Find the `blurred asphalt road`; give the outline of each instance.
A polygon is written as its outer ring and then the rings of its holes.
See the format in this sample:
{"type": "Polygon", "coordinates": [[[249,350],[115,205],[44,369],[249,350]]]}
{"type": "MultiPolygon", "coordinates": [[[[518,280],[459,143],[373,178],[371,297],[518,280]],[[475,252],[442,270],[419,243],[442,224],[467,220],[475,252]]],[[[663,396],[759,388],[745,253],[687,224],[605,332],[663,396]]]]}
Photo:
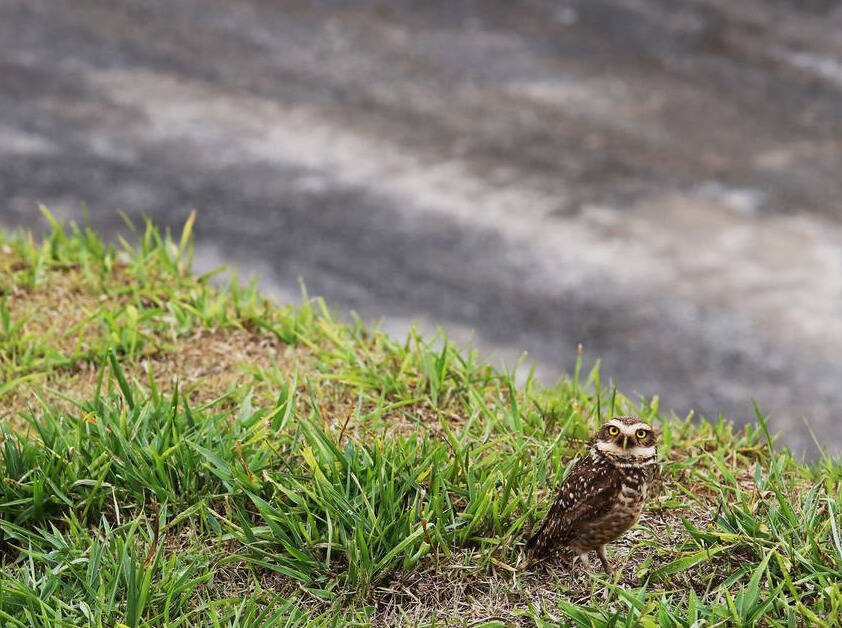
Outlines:
{"type": "Polygon", "coordinates": [[[478,347],[511,361],[524,349],[541,378],[551,382],[574,362],[578,342],[625,391],[661,395],[661,406],[747,420],[754,396],[790,444],[810,451],[805,418],[832,449],[842,446],[842,147],[842,9],[831,1],[729,0],[336,1],[254,0],[0,0],[0,225],[39,227],[38,201],[65,218],[78,218],[88,203],[93,224],[109,234],[122,228],[116,209],[178,227],[192,208],[198,209],[198,259],[203,268],[223,262],[260,275],[269,294],[296,300],[298,276],[316,293],[399,334],[415,319],[428,328],[440,324],[462,341],[475,329],[478,347]]]}

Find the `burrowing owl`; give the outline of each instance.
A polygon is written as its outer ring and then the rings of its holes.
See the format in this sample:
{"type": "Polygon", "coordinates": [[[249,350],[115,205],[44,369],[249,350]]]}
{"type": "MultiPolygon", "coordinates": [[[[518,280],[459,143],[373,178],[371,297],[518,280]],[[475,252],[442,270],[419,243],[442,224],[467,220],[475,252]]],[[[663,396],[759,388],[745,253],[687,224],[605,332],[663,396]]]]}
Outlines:
{"type": "Polygon", "coordinates": [[[596,549],[605,571],[612,572],[605,553],[605,545],[620,536],[636,523],[642,511],[657,470],[655,433],[651,426],[635,417],[615,417],[604,424],[597,434],[588,456],[577,463],[562,484],[555,501],[539,530],[527,543],[527,549],[534,558],[545,557],[560,547],[569,546],[579,554],[584,565],[589,566],[587,553],[596,549]]]}

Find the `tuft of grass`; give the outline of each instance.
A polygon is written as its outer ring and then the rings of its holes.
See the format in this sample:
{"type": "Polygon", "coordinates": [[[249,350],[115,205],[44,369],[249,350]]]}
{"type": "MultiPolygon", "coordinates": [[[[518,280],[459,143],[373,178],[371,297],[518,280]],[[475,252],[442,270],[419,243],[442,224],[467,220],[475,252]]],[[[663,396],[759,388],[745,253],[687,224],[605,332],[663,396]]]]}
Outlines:
{"type": "Polygon", "coordinates": [[[809,465],[774,447],[763,417],[738,431],[730,422],[666,416],[655,399],[633,400],[603,385],[598,366],[586,371],[581,358],[574,372],[550,388],[485,365],[473,350],[411,332],[400,342],[354,318],[346,323],[322,301],[304,296],[300,306],[277,306],[234,277],[223,289],[190,272],[193,218],[175,238],[149,224],[111,246],[83,226],[60,224],[44,209],[52,230],[39,241],[27,233],[0,234],[0,562],[0,624],[12,626],[316,626],[375,625],[776,626],[835,626],[842,611],[842,463],[827,456],[809,465]],[[531,566],[522,559],[523,539],[544,515],[555,490],[602,418],[615,414],[638,414],[660,428],[663,485],[637,526],[609,549],[617,576],[572,569],[566,560],[531,566]]]}

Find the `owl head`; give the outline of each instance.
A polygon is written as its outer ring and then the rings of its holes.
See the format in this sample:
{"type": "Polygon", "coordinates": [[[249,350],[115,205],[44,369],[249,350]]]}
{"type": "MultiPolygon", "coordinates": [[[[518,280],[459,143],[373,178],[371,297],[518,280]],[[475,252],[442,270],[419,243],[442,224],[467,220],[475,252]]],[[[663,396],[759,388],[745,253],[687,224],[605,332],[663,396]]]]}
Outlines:
{"type": "Polygon", "coordinates": [[[652,426],[636,417],[624,416],[613,418],[604,423],[596,435],[594,447],[606,456],[613,458],[644,460],[654,458],[656,454],[656,435],[652,426]]]}

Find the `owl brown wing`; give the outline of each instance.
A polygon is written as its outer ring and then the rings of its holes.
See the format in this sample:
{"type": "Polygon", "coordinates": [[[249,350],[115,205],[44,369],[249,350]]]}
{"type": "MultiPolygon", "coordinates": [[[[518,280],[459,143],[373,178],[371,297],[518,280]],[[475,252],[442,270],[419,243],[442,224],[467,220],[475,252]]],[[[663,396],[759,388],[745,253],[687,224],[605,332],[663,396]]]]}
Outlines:
{"type": "Polygon", "coordinates": [[[534,557],[542,557],[561,546],[566,544],[576,537],[580,523],[598,518],[606,514],[614,502],[621,487],[619,475],[610,465],[601,464],[588,457],[578,463],[565,480],[559,490],[555,501],[538,531],[527,543],[527,549],[534,557]]]}

